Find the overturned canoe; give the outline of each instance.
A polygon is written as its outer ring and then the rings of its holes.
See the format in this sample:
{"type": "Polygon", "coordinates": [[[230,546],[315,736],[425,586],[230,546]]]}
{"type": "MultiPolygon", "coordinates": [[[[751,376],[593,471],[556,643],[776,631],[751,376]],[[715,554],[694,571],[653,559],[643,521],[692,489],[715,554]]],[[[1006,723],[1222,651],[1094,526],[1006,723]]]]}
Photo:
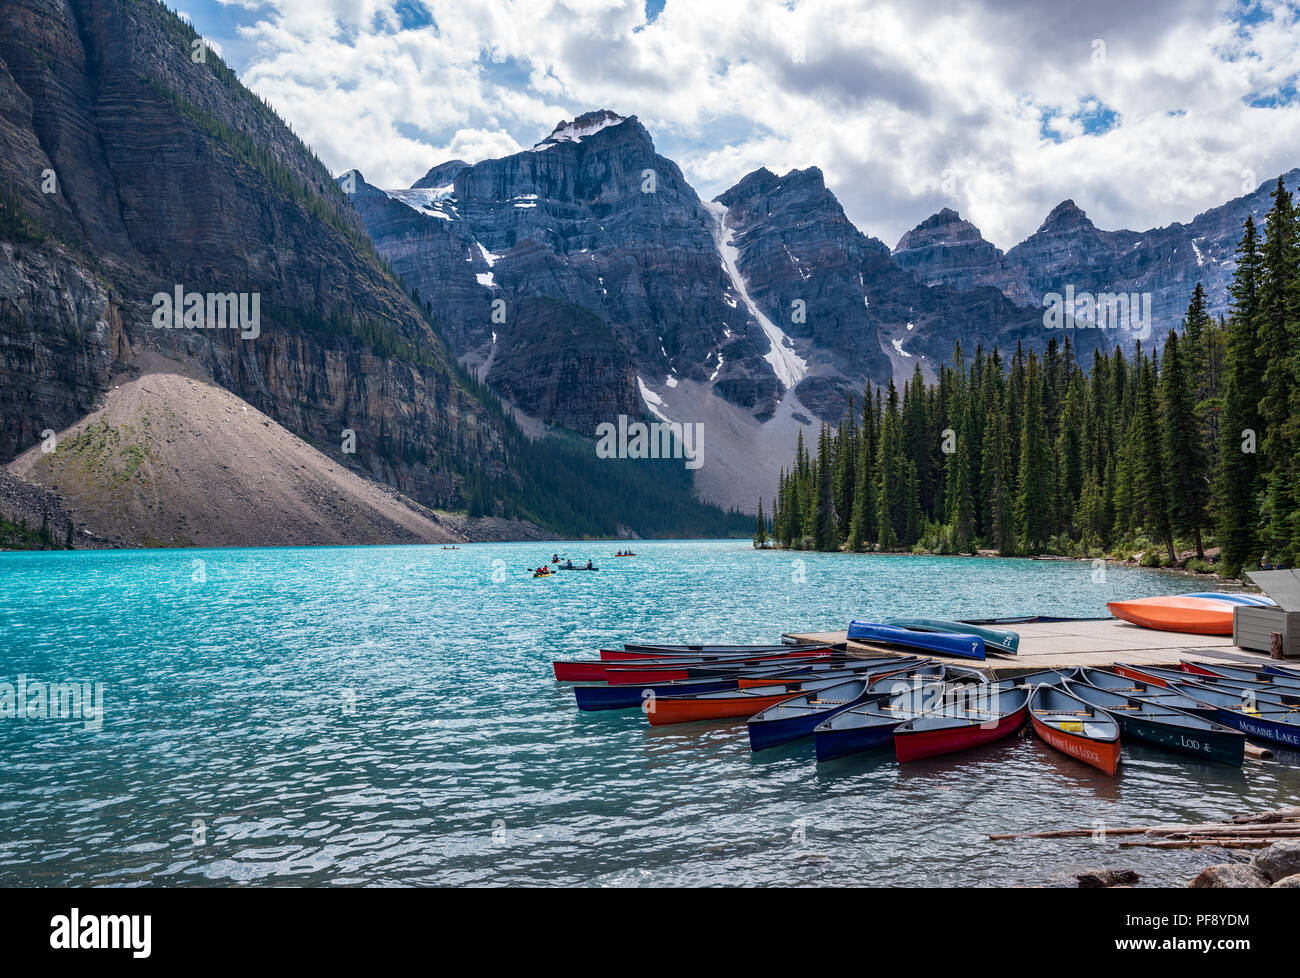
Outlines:
{"type": "Polygon", "coordinates": [[[1194,756],[1200,759],[1241,766],[1244,758],[1245,736],[1240,731],[1182,710],[1163,704],[1101,689],[1082,682],[1066,682],[1064,689],[1090,705],[1106,710],[1119,724],[1122,736],[1194,756]]]}
{"type": "Polygon", "coordinates": [[[922,650],[938,654],[981,660],[985,659],[985,639],[971,633],[956,634],[940,632],[916,631],[873,622],[854,621],[849,625],[848,640],[878,643],[922,650]]]}
{"type": "Polygon", "coordinates": [[[1140,626],[1158,630],[1207,635],[1232,635],[1234,602],[1221,599],[1176,595],[1122,601],[1108,602],[1107,607],[1115,617],[1140,626]]]}
{"type": "Polygon", "coordinates": [[[932,632],[952,634],[969,634],[978,636],[984,640],[986,652],[991,651],[1009,655],[1017,654],[1020,637],[1017,632],[1006,629],[999,629],[962,622],[927,618],[888,618],[880,624],[916,631],[932,632]]]}
{"type": "Polygon", "coordinates": [[[1237,604],[1260,607],[1271,607],[1276,606],[1276,602],[1266,596],[1237,592],[1192,592],[1183,596],[1222,600],[1237,604]]]}
{"type": "Polygon", "coordinates": [[[1043,685],[1034,689],[1029,698],[1029,715],[1036,734],[1052,747],[1110,775],[1114,774],[1120,759],[1120,729],[1117,721],[1102,710],[1059,688],[1043,685]]]}

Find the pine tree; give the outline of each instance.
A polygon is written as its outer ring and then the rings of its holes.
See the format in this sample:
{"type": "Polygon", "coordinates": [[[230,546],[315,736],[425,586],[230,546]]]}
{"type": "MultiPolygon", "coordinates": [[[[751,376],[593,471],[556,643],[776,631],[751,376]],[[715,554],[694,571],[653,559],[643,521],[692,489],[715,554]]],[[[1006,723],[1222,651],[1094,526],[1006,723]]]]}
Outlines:
{"type": "Polygon", "coordinates": [[[1015,507],[1016,537],[1030,553],[1041,553],[1047,544],[1051,487],[1049,483],[1050,463],[1044,430],[1042,400],[1042,379],[1035,354],[1031,350],[1025,374],[1023,417],[1021,428],[1018,488],[1015,507]]]}
{"type": "Polygon", "coordinates": [[[1264,544],[1274,564],[1293,562],[1292,545],[1297,497],[1292,478],[1294,459],[1300,447],[1296,440],[1296,422],[1291,416],[1300,328],[1296,324],[1296,294],[1300,263],[1297,258],[1296,217],[1291,197],[1280,178],[1272,196],[1274,203],[1267,216],[1258,281],[1256,329],[1263,370],[1261,410],[1263,432],[1261,464],[1265,481],[1264,522],[1264,544]]]}
{"type": "Polygon", "coordinates": [[[1160,408],[1164,466],[1161,477],[1168,485],[1168,517],[1173,531],[1193,534],[1198,558],[1204,559],[1201,531],[1207,520],[1208,490],[1207,473],[1199,428],[1196,422],[1194,380],[1187,371],[1179,335],[1171,329],[1165,346],[1163,367],[1159,380],[1160,408]]]}
{"type": "Polygon", "coordinates": [[[1138,385],[1135,424],[1135,446],[1139,488],[1135,494],[1141,507],[1144,528],[1165,545],[1170,565],[1176,562],[1170,518],[1169,493],[1161,433],[1161,419],[1156,387],[1154,359],[1144,359],[1138,385]]]}
{"type": "Polygon", "coordinates": [[[758,507],[756,528],[754,538],[754,548],[759,549],[764,548],[767,544],[767,533],[766,524],[764,516],[763,501],[760,495],[758,502],[758,507]]]}

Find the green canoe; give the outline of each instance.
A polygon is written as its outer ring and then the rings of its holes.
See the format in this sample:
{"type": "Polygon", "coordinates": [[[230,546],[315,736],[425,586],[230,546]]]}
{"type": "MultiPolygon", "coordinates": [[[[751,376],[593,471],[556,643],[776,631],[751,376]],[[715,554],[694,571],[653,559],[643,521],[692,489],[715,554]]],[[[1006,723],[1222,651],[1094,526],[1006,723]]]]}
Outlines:
{"type": "Polygon", "coordinates": [[[915,631],[939,632],[976,635],[983,639],[987,650],[1010,655],[1017,654],[1020,637],[1018,633],[1003,629],[996,629],[969,624],[964,622],[924,618],[891,618],[883,620],[883,624],[915,631]]]}

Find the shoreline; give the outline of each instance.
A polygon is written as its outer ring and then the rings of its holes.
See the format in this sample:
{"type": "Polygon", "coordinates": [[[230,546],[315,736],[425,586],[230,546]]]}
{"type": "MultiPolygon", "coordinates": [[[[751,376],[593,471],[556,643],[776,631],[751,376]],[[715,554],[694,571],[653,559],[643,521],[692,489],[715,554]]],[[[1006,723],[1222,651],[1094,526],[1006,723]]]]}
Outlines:
{"type": "Polygon", "coordinates": [[[1150,567],[1142,565],[1140,560],[1106,557],[1084,557],[1048,554],[1032,555],[1003,555],[993,551],[981,550],[974,553],[948,554],[934,552],[900,551],[830,551],[804,550],[766,545],[753,549],[775,551],[796,554],[812,553],[847,556],[898,557],[906,558],[919,557],[941,557],[1016,560],[1047,562],[1082,562],[1091,563],[1101,560],[1108,566],[1121,566],[1145,570],[1165,572],[1182,576],[1225,584],[1235,584],[1247,588],[1256,588],[1253,584],[1240,578],[1223,577],[1213,572],[1202,572],[1182,567],[1150,567]]]}

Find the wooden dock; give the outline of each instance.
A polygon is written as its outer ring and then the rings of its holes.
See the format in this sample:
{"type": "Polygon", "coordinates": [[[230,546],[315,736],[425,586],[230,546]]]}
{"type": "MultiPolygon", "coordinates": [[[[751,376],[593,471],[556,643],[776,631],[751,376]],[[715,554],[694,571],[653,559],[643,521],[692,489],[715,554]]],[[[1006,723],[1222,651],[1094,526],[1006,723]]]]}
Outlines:
{"type": "MultiPolygon", "coordinates": [[[[995,678],[1006,678],[1043,668],[1067,668],[1083,666],[1109,669],[1115,662],[1176,668],[1182,659],[1209,663],[1259,665],[1271,661],[1267,655],[1241,649],[1234,645],[1231,636],[1204,636],[1147,629],[1114,619],[1094,620],[1008,624],[1007,628],[1021,634],[1019,652],[1016,656],[990,655],[982,664],[970,659],[920,652],[914,653],[945,662],[989,669],[995,678]]],[[[847,632],[787,633],[786,639],[803,642],[846,642],[847,632]]],[[[864,656],[900,653],[896,647],[854,641],[848,643],[849,651],[864,656]]]]}

